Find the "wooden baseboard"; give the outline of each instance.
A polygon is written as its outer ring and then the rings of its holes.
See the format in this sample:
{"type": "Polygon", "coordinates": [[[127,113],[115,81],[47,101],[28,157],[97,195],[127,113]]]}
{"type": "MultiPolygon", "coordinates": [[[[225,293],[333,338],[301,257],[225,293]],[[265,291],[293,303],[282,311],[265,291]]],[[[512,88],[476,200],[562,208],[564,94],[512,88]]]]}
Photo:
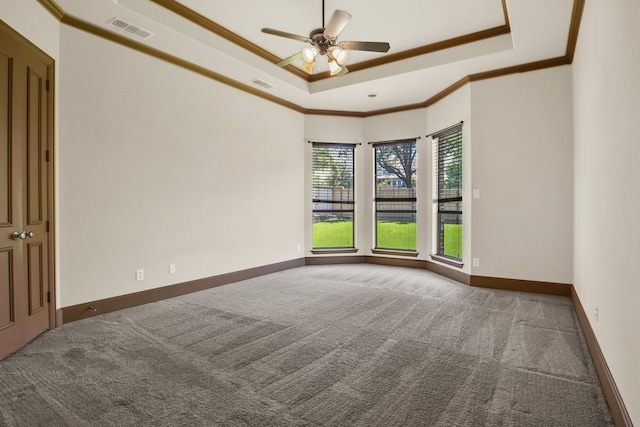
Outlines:
{"type": "Polygon", "coordinates": [[[424,261],[426,262],[426,269],[442,276],[446,277],[464,284],[469,285],[471,276],[461,271],[444,266],[443,265],[428,261],[424,261]]]}
{"type": "Polygon", "coordinates": [[[373,264],[394,266],[426,269],[425,262],[427,261],[421,260],[389,257],[379,256],[366,256],[365,259],[367,263],[373,264]]]}
{"type": "Polygon", "coordinates": [[[248,269],[173,285],[148,290],[80,304],[62,308],[62,323],[67,323],[126,308],[153,302],[223,285],[260,276],[305,265],[305,259],[301,258],[248,269]]]}
{"type": "Polygon", "coordinates": [[[567,284],[516,279],[469,275],[457,269],[450,268],[430,261],[391,257],[373,256],[361,256],[339,256],[305,257],[305,265],[319,265],[365,263],[426,269],[440,275],[464,284],[479,287],[547,294],[552,295],[571,296],[571,285],[567,284]]]}
{"type": "Polygon", "coordinates": [[[318,265],[341,264],[346,264],[365,263],[366,261],[365,256],[358,255],[360,256],[325,256],[305,257],[305,265],[318,265]]]}
{"type": "Polygon", "coordinates": [[[571,286],[571,292],[570,296],[587,343],[605,398],[614,421],[617,427],[633,427],[632,421],[621,396],[611,372],[605,359],[587,315],[573,286],[571,286]]]}
{"type": "Polygon", "coordinates": [[[571,294],[571,285],[568,284],[515,279],[480,276],[472,276],[470,278],[470,286],[498,289],[553,295],[565,296],[569,297],[571,294]]]}
{"type": "Polygon", "coordinates": [[[343,264],[347,264],[364,263],[384,265],[417,268],[425,268],[425,261],[412,259],[407,259],[387,257],[358,255],[360,256],[335,256],[309,257],[305,258],[305,265],[320,265],[343,264]]]}

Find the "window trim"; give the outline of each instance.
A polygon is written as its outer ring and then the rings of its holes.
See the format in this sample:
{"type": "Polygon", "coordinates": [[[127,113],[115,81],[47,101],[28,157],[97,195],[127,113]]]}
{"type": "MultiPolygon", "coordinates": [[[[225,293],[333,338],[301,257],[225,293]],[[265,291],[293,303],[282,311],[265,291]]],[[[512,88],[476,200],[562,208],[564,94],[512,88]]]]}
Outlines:
{"type": "Polygon", "coordinates": [[[312,146],[312,154],[311,169],[312,181],[311,185],[312,189],[312,207],[311,211],[312,219],[312,229],[313,227],[313,214],[319,212],[327,212],[348,213],[352,213],[352,237],[351,235],[352,246],[318,247],[313,247],[313,228],[311,232],[311,254],[327,254],[354,253],[359,252],[355,245],[356,241],[356,178],[355,170],[356,164],[356,149],[359,143],[324,142],[308,141],[312,146]],[[313,162],[313,150],[315,147],[352,149],[351,167],[352,177],[352,186],[353,200],[340,200],[313,198],[313,175],[314,171],[313,162]],[[351,205],[352,209],[340,209],[322,210],[314,209],[313,206],[316,203],[327,203],[345,205],[351,205]]]}
{"type": "MultiPolygon", "coordinates": [[[[441,171],[440,168],[440,138],[456,133],[460,133],[460,142],[459,153],[462,169],[463,151],[463,138],[462,131],[463,123],[462,121],[430,135],[433,142],[433,186],[433,202],[435,206],[434,212],[435,236],[435,246],[436,252],[430,255],[432,260],[444,263],[459,268],[463,267],[462,256],[460,258],[440,253],[440,248],[445,246],[441,241],[441,218],[440,205],[445,203],[458,202],[462,204],[463,198],[462,192],[463,182],[460,182],[460,196],[439,198],[440,182],[441,171]]],[[[462,205],[459,210],[442,212],[446,213],[459,215],[462,222],[462,205]]],[[[465,251],[463,246],[462,252],[465,251]]]]}
{"type": "Polygon", "coordinates": [[[419,254],[419,252],[410,250],[389,249],[379,248],[373,248],[372,247],[371,252],[375,254],[387,255],[402,256],[417,257],[419,254]]]}
{"type": "Polygon", "coordinates": [[[402,197],[398,198],[384,197],[377,197],[377,183],[378,175],[377,154],[376,150],[378,147],[413,143],[416,150],[414,161],[416,161],[416,179],[417,177],[417,148],[417,141],[420,137],[386,141],[372,142],[370,144],[374,150],[373,155],[373,186],[374,190],[373,207],[374,218],[373,239],[374,247],[370,250],[375,254],[379,254],[414,257],[418,255],[417,248],[417,229],[416,232],[416,249],[389,248],[378,246],[378,233],[377,229],[379,213],[408,213],[416,215],[416,226],[417,224],[417,184],[415,188],[415,197],[402,197]],[[384,203],[386,202],[411,202],[415,203],[415,209],[404,209],[400,210],[384,209],[378,209],[378,203],[384,203]]]}
{"type": "Polygon", "coordinates": [[[453,266],[455,267],[462,268],[464,265],[461,259],[454,258],[444,255],[435,254],[431,254],[430,256],[432,260],[453,266]]]}
{"type": "Polygon", "coordinates": [[[314,248],[309,251],[313,254],[333,254],[352,253],[356,253],[360,250],[354,247],[345,247],[343,248],[314,248]]]}

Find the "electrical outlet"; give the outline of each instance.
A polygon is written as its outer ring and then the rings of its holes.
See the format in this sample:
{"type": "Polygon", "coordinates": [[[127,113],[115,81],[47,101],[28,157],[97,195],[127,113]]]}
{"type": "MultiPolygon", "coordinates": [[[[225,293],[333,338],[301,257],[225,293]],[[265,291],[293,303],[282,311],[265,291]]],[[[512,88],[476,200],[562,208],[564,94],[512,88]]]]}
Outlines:
{"type": "Polygon", "coordinates": [[[480,267],[480,259],[478,258],[473,258],[472,263],[474,268],[475,267],[480,267]]]}
{"type": "Polygon", "coordinates": [[[300,252],[301,250],[301,245],[299,244],[297,244],[297,252],[300,252]]]}
{"type": "Polygon", "coordinates": [[[137,269],[136,272],[136,281],[140,281],[144,280],[144,270],[142,269],[137,269]]]}
{"type": "Polygon", "coordinates": [[[176,270],[176,268],[175,264],[169,264],[169,274],[175,274],[176,270]]]}
{"type": "Polygon", "coordinates": [[[595,321],[598,322],[599,320],[599,307],[596,302],[594,308],[594,313],[595,321]]]}

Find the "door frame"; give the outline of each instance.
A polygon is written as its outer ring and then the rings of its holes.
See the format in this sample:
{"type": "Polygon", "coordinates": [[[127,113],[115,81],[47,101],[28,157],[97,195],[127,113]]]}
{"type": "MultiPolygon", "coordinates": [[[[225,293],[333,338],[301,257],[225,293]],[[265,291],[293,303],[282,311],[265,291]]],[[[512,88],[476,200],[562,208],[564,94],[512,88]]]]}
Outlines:
{"type": "Polygon", "coordinates": [[[56,187],[55,172],[56,164],[55,121],[56,117],[55,110],[55,60],[36,45],[0,19],[0,34],[14,40],[44,63],[47,68],[47,114],[46,137],[46,165],[47,185],[46,194],[48,230],[47,244],[48,256],[48,278],[50,298],[49,305],[49,330],[62,325],[62,310],[57,310],[56,255],[56,187]]]}

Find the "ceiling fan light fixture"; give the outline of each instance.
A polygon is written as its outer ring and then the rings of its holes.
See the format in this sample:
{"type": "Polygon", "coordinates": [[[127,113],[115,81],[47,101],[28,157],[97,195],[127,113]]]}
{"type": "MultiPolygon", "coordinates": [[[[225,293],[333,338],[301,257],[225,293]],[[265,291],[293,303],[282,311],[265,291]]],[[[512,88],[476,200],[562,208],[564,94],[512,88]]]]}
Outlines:
{"type": "Polygon", "coordinates": [[[349,54],[347,50],[339,47],[335,47],[337,48],[332,49],[330,53],[333,58],[334,58],[338,65],[343,65],[347,62],[349,54]]]}
{"type": "Polygon", "coordinates": [[[342,67],[334,60],[336,59],[331,59],[328,61],[328,65],[330,70],[330,75],[333,76],[337,75],[341,70],[342,72],[342,67]]]}
{"type": "Polygon", "coordinates": [[[306,46],[295,54],[276,63],[280,67],[285,67],[301,58],[304,62],[301,67],[311,75],[318,55],[327,56],[328,64],[331,76],[339,76],[350,72],[346,66],[350,51],[388,52],[390,48],[389,42],[351,41],[344,41],[338,42],[337,38],[352,18],[350,14],[341,10],[335,10],[329,21],[325,25],[324,12],[324,0],[323,0],[322,23],[323,27],[312,30],[307,37],[294,34],[271,28],[262,28],[263,33],[269,34],[305,42],[313,46],[306,46]]]}
{"type": "Polygon", "coordinates": [[[315,58],[318,53],[318,49],[315,47],[306,46],[301,50],[303,60],[307,63],[311,63],[315,61],[315,58]]]}
{"type": "Polygon", "coordinates": [[[313,73],[313,69],[315,65],[315,61],[311,61],[313,62],[305,62],[302,66],[303,69],[306,73],[311,74],[313,73]]]}

